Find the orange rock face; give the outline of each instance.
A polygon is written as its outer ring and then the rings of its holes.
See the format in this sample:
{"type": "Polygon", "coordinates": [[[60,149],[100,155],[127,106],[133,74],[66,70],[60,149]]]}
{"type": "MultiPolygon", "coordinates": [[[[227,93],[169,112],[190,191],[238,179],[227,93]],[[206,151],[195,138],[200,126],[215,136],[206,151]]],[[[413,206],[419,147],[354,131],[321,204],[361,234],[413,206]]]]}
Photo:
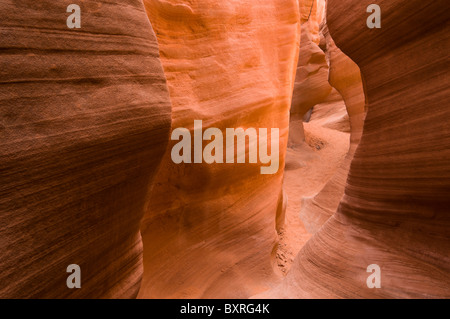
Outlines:
{"type": "Polygon", "coordinates": [[[142,245],[139,227],[151,181],[157,169],[169,138],[171,106],[155,37],[142,4],[138,1],[82,1],[82,28],[78,30],[66,27],[66,1],[25,1],[1,1],[0,8],[2,12],[0,46],[0,181],[0,298],[131,298],[137,295],[142,274],[142,245]],[[81,269],[81,289],[70,289],[66,286],[67,266],[77,263],[81,269]]]}
{"type": "MultiPolygon", "coordinates": [[[[349,121],[350,127],[350,147],[346,157],[334,175],[327,183],[320,192],[313,197],[309,198],[304,198],[300,214],[300,216],[306,227],[311,233],[315,233],[335,212],[344,193],[345,186],[351,162],[357,147],[360,141],[365,115],[365,96],[359,67],[337,47],[328,31],[328,27],[324,18],[321,34],[324,36],[327,60],[329,65],[329,69],[328,80],[331,86],[337,90],[342,97],[345,103],[347,112],[347,118],[342,120],[349,121]]],[[[305,92],[302,94],[309,94],[305,92]]]]}
{"type": "Polygon", "coordinates": [[[140,293],[141,298],[198,297],[244,298],[263,290],[276,278],[273,268],[273,252],[277,241],[276,226],[282,220],[283,204],[282,183],[285,152],[288,135],[289,108],[291,100],[300,34],[298,2],[294,0],[277,1],[273,0],[235,0],[218,3],[213,1],[144,1],[159,42],[162,62],[168,82],[173,109],[173,129],[183,127],[193,131],[193,120],[203,120],[203,129],[214,127],[223,131],[227,128],[278,128],[280,132],[279,146],[280,154],[278,173],[271,175],[260,175],[260,164],[174,164],[170,156],[175,140],[168,147],[142,226],[144,246],[144,278],[140,293]]]}
{"type": "MultiPolygon", "coordinates": [[[[245,298],[253,296],[275,298],[450,298],[450,102],[448,1],[378,0],[382,11],[381,28],[367,28],[369,0],[166,0],[80,1],[82,29],[70,29],[66,24],[68,1],[1,1],[0,81],[0,298],[245,298]],[[262,174],[261,144],[256,145],[258,161],[249,163],[256,143],[249,143],[239,155],[245,155],[244,163],[174,163],[171,150],[180,141],[170,135],[181,127],[194,136],[200,132],[193,124],[201,119],[203,132],[214,127],[223,133],[224,160],[233,147],[227,148],[226,129],[279,129],[279,136],[267,146],[278,151],[275,174],[262,174]],[[81,267],[81,289],[68,289],[69,264],[81,267]],[[372,269],[380,269],[376,287],[371,287],[372,269]]],[[[188,148],[194,159],[198,144],[188,148]]],[[[200,140],[202,150],[209,142],[200,140]]]]}
{"type": "Polygon", "coordinates": [[[394,297],[425,298],[450,298],[450,213],[450,172],[448,165],[450,159],[449,94],[448,56],[442,52],[449,52],[447,13],[442,9],[446,7],[446,1],[377,1],[382,9],[382,29],[369,29],[366,25],[368,0],[329,0],[327,20],[331,35],[340,49],[359,65],[364,80],[368,106],[368,111],[360,144],[352,161],[344,196],[337,211],[300,252],[291,271],[280,286],[267,294],[272,297],[353,298],[394,297]],[[376,263],[381,269],[381,288],[368,288],[366,281],[369,275],[367,267],[376,263]]]}
{"type": "Polygon", "coordinates": [[[323,18],[323,1],[300,1],[301,23],[302,21],[300,48],[291,108],[289,144],[290,147],[297,147],[303,144],[304,138],[303,118],[308,110],[310,110],[313,106],[322,102],[326,99],[331,92],[332,88],[328,81],[329,68],[325,54],[319,46],[320,39],[319,32],[319,25],[323,18]]]}
{"type": "MultiPolygon", "coordinates": [[[[316,232],[336,210],[344,192],[345,184],[350,164],[361,135],[365,111],[365,99],[360,71],[357,65],[337,48],[328,32],[325,16],[325,0],[301,1],[302,24],[302,34],[298,64],[291,108],[290,131],[288,147],[292,148],[292,157],[288,157],[288,168],[302,166],[311,171],[313,163],[309,163],[308,167],[301,164],[309,151],[305,141],[304,121],[308,122],[313,110],[315,118],[319,117],[323,119],[324,126],[346,132],[351,132],[351,144],[346,157],[332,178],[323,186],[322,190],[314,195],[302,198],[300,213],[301,220],[310,233],[316,232]],[[347,110],[345,114],[340,114],[339,108],[344,101],[347,110]]],[[[300,170],[297,174],[303,174],[300,170]]]]}

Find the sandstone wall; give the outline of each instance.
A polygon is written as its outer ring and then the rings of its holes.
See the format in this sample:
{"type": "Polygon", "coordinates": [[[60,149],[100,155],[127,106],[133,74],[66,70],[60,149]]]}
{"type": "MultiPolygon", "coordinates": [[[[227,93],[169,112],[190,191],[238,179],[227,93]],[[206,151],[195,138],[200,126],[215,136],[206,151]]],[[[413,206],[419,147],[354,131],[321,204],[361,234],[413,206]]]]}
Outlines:
{"type": "Polygon", "coordinates": [[[450,298],[450,233],[449,196],[450,188],[449,149],[450,141],[449,78],[448,74],[449,30],[446,11],[446,1],[377,1],[382,9],[382,29],[368,29],[366,25],[368,0],[329,0],[327,20],[331,35],[340,49],[359,65],[365,82],[368,111],[360,144],[352,162],[344,196],[337,211],[300,252],[290,273],[281,286],[268,294],[273,297],[303,297],[324,298],[329,297],[370,298],[377,297],[450,298]],[[381,266],[381,289],[369,289],[366,284],[367,268],[371,263],[381,266]]]}
{"type": "Polygon", "coordinates": [[[141,1],[85,1],[81,3],[82,29],[68,29],[66,8],[73,1],[1,1],[0,75],[0,298],[131,298],[137,295],[142,274],[142,245],[139,226],[151,181],[164,152],[169,136],[171,106],[155,37],[141,1]],[[81,289],[70,289],[66,286],[67,268],[71,263],[81,266],[81,289]]]}
{"type": "Polygon", "coordinates": [[[287,142],[289,114],[300,36],[298,4],[296,0],[235,0],[223,2],[207,1],[145,1],[147,11],[158,38],[162,61],[167,79],[173,106],[173,128],[185,127],[192,132],[194,120],[203,120],[203,129],[214,127],[224,132],[226,128],[280,128],[279,147],[280,151],[279,170],[275,175],[260,175],[260,164],[174,164],[170,157],[172,147],[177,141],[172,142],[168,147],[142,227],[144,246],[144,279],[139,297],[183,297],[190,298],[205,297],[244,298],[267,288],[276,277],[272,266],[274,249],[277,241],[276,220],[282,222],[283,204],[282,183],[285,152],[287,142]]]}
{"type": "Polygon", "coordinates": [[[334,214],[344,193],[345,185],[351,162],[361,137],[364,120],[366,113],[365,97],[360,69],[357,65],[336,46],[328,30],[326,20],[324,18],[320,32],[323,37],[322,41],[325,51],[329,67],[328,80],[331,86],[337,90],[344,100],[348,116],[345,121],[349,121],[350,127],[350,147],[346,157],[334,175],[327,183],[319,193],[312,197],[304,198],[301,206],[300,216],[309,232],[314,233],[334,214]]]}
{"type": "Polygon", "coordinates": [[[291,106],[289,142],[289,147],[297,147],[304,143],[304,134],[303,119],[305,115],[313,106],[322,102],[326,99],[331,92],[332,88],[328,81],[329,66],[327,62],[325,53],[319,46],[320,38],[319,27],[324,17],[323,11],[324,0],[315,0],[313,1],[299,1],[300,7],[302,29],[301,30],[301,38],[298,62],[291,106]]]}

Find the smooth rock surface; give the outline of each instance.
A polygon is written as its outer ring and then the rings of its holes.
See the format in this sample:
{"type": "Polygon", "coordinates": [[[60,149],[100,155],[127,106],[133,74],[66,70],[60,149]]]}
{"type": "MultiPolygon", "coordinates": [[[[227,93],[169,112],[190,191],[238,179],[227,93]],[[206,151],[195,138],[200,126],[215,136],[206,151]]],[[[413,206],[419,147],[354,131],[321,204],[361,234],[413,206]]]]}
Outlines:
{"type": "Polygon", "coordinates": [[[302,23],[300,49],[290,113],[289,147],[301,147],[305,138],[304,133],[303,120],[306,114],[313,106],[322,102],[326,99],[333,89],[328,82],[329,66],[324,52],[319,46],[320,39],[319,30],[319,26],[324,17],[323,10],[324,0],[315,0],[313,1],[300,1],[301,23],[302,23]]]}
{"type": "Polygon", "coordinates": [[[84,1],[80,2],[82,17],[81,29],[68,29],[66,8],[73,1],[23,1],[1,1],[0,39],[0,200],[0,298],[133,298],[138,294],[142,272],[142,245],[139,227],[151,182],[159,164],[169,138],[171,106],[155,37],[141,1],[84,1]],[[81,268],[81,289],[70,289],[66,286],[67,266],[77,263],[81,268]]]}
{"type": "Polygon", "coordinates": [[[236,0],[221,2],[205,1],[145,1],[147,11],[158,38],[164,68],[173,105],[173,128],[185,127],[192,131],[194,120],[203,120],[203,129],[214,127],[224,132],[226,128],[280,128],[279,148],[280,152],[279,169],[275,175],[260,175],[260,164],[245,164],[174,164],[170,157],[171,148],[178,141],[173,141],[168,148],[157,178],[151,202],[142,224],[144,247],[144,279],[139,298],[245,298],[269,288],[276,279],[274,253],[277,241],[276,225],[282,222],[283,208],[282,180],[288,134],[289,114],[300,37],[299,10],[297,0],[236,0]]]}
{"type": "Polygon", "coordinates": [[[344,196],[337,211],[301,250],[290,272],[280,286],[258,297],[324,298],[450,298],[450,293],[450,167],[450,127],[448,56],[444,53],[449,51],[447,1],[424,2],[416,0],[378,1],[383,13],[382,29],[368,29],[366,25],[368,0],[329,0],[327,20],[331,35],[339,48],[359,65],[365,83],[368,111],[360,144],[352,161],[344,196]],[[366,281],[369,275],[366,270],[372,263],[381,267],[381,288],[367,288],[366,281]]]}
{"type": "MultiPolygon", "coordinates": [[[[328,81],[339,93],[344,100],[347,112],[346,117],[334,124],[337,129],[349,123],[351,135],[350,136],[350,146],[346,157],[332,178],[326,184],[320,192],[312,197],[305,197],[301,206],[300,216],[307,229],[310,233],[315,233],[335,212],[344,193],[345,186],[351,162],[361,137],[364,120],[366,114],[365,105],[365,97],[360,69],[356,64],[337,47],[328,31],[328,27],[324,18],[320,32],[324,37],[327,60],[329,67],[328,81]]],[[[322,115],[326,121],[332,121],[336,114],[330,113],[322,115]]],[[[330,103],[331,110],[335,103],[330,103]]]]}

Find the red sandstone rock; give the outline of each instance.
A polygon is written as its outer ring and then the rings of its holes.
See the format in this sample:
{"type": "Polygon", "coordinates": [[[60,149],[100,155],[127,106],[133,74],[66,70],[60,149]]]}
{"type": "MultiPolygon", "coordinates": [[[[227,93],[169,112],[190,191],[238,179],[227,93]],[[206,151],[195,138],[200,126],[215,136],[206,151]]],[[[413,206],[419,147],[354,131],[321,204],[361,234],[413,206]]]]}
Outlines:
{"type": "Polygon", "coordinates": [[[323,18],[323,14],[322,1],[313,0],[315,1],[304,1],[300,2],[301,18],[302,25],[299,55],[290,113],[289,147],[300,147],[304,142],[303,116],[315,105],[324,101],[331,92],[332,88],[328,81],[329,66],[328,66],[325,53],[319,46],[319,25],[323,18]]]}
{"type": "Polygon", "coordinates": [[[23,1],[1,1],[0,73],[0,253],[0,298],[131,298],[137,295],[142,274],[142,245],[139,226],[150,185],[168,141],[170,124],[170,103],[155,37],[141,1],[82,1],[82,29],[69,29],[66,25],[68,1],[23,1]],[[66,285],[66,267],[77,263],[81,268],[81,289],[69,289],[66,285]]]}
{"type": "Polygon", "coordinates": [[[360,144],[352,161],[344,196],[337,211],[300,252],[291,271],[280,286],[264,295],[269,297],[310,298],[450,298],[450,196],[450,172],[448,165],[450,158],[450,129],[448,57],[444,52],[449,52],[447,2],[443,1],[426,2],[416,0],[378,1],[383,13],[381,29],[368,29],[366,25],[366,9],[372,0],[329,0],[327,20],[331,35],[339,48],[359,65],[364,80],[368,106],[368,111],[360,144]],[[369,289],[366,284],[367,268],[371,263],[381,266],[381,288],[369,289]]]}
{"type": "Polygon", "coordinates": [[[175,141],[168,147],[142,227],[144,246],[144,278],[139,297],[177,298],[184,297],[244,298],[268,288],[275,280],[273,255],[277,239],[275,219],[281,220],[283,210],[282,179],[288,132],[289,110],[299,43],[299,13],[297,0],[235,0],[226,2],[208,1],[145,1],[147,11],[158,38],[164,68],[173,105],[173,128],[185,127],[192,130],[193,120],[203,120],[203,128],[214,127],[219,129],[244,127],[280,129],[280,169],[276,175],[260,175],[260,164],[173,164],[169,153],[175,141]]]}
{"type": "MultiPolygon", "coordinates": [[[[275,280],[276,231],[282,224],[286,198],[281,189],[283,170],[272,176],[260,175],[260,163],[225,166],[201,164],[176,165],[169,160],[172,142],[166,150],[170,119],[170,103],[155,37],[140,1],[100,2],[82,1],[83,29],[67,30],[64,17],[65,5],[49,1],[32,2],[27,0],[19,5],[4,1],[0,8],[9,14],[1,20],[0,57],[0,179],[0,297],[117,298],[136,297],[142,274],[142,244],[138,228],[142,216],[145,274],[139,297],[247,297],[268,288],[275,280]],[[82,266],[82,290],[69,290],[66,286],[66,266],[75,263],[82,266]],[[165,149],[166,154],[155,182],[155,191],[149,195],[152,179],[165,149]]],[[[280,127],[280,167],[284,167],[288,119],[299,42],[299,21],[305,24],[298,76],[302,95],[295,94],[291,112],[302,116],[311,106],[330,101],[330,89],[324,74],[344,98],[351,123],[352,143],[345,162],[319,194],[303,208],[318,218],[310,224],[314,232],[328,220],[299,253],[290,272],[280,286],[259,296],[297,298],[450,297],[450,198],[450,136],[449,125],[448,26],[444,0],[427,3],[417,0],[379,1],[383,14],[382,29],[369,30],[366,26],[368,0],[329,0],[327,45],[320,39],[319,26],[323,1],[302,0],[300,14],[295,0],[236,0],[218,3],[214,1],[146,1],[146,8],[161,45],[162,61],[174,107],[173,126],[192,128],[193,119],[202,119],[206,127],[280,127]],[[381,290],[366,287],[367,265],[381,265],[381,290]],[[361,142],[356,150],[365,112],[358,66],[364,79],[368,111],[361,142]],[[330,217],[345,185],[345,193],[335,214],[330,217]],[[344,183],[352,159],[348,181],[344,183]]],[[[320,104],[311,117],[332,129],[346,127],[342,109],[320,104]]]]}
{"type": "MultiPolygon", "coordinates": [[[[334,214],[344,193],[345,185],[350,165],[357,147],[359,143],[365,116],[365,98],[360,70],[358,66],[340,50],[336,46],[328,31],[325,18],[321,32],[326,40],[326,53],[329,66],[329,82],[340,94],[344,100],[346,106],[348,117],[341,120],[344,122],[349,122],[351,131],[350,142],[350,147],[345,159],[335,174],[327,183],[320,192],[313,197],[303,198],[300,214],[301,218],[309,232],[314,233],[334,214]]],[[[330,119],[330,114],[325,116],[330,119]]]]}

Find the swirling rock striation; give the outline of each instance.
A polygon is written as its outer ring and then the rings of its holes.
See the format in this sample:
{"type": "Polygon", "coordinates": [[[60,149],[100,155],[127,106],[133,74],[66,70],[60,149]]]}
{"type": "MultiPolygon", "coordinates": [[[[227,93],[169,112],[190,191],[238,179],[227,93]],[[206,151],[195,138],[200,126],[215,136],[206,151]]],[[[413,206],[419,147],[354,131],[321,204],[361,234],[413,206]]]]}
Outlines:
{"type": "Polygon", "coordinates": [[[329,0],[327,20],[331,35],[339,48],[359,65],[364,80],[368,111],[361,140],[352,162],[344,196],[337,211],[306,245],[300,252],[291,271],[280,286],[265,295],[270,297],[351,298],[450,298],[450,196],[450,128],[448,57],[444,52],[449,52],[447,1],[426,2],[417,0],[377,1],[382,9],[382,29],[369,29],[366,25],[368,0],[329,0]],[[381,288],[369,289],[365,282],[369,275],[366,270],[372,263],[381,267],[381,288]]]}
{"type": "Polygon", "coordinates": [[[290,111],[290,120],[289,147],[293,148],[301,146],[305,141],[303,122],[306,113],[314,106],[322,102],[328,97],[332,90],[328,81],[329,67],[325,54],[319,46],[320,41],[319,26],[324,16],[323,0],[315,0],[311,1],[300,1],[301,25],[301,38],[298,62],[291,106],[290,111]]]}
{"type": "Polygon", "coordinates": [[[151,182],[159,164],[169,138],[171,105],[155,37],[141,1],[81,1],[81,29],[69,29],[66,24],[68,6],[73,1],[23,1],[1,1],[0,74],[0,250],[0,298],[132,298],[138,294],[142,273],[142,245],[139,227],[151,182]],[[81,289],[70,289],[66,286],[67,266],[77,264],[81,269],[81,289]]]}
{"type": "Polygon", "coordinates": [[[347,112],[347,116],[340,121],[350,123],[350,146],[347,155],[332,178],[328,181],[320,192],[314,196],[303,198],[300,214],[302,220],[309,232],[314,233],[321,227],[336,210],[343,195],[351,162],[361,137],[364,120],[366,113],[365,97],[361,75],[359,67],[335,45],[334,41],[329,33],[326,18],[323,20],[320,34],[324,36],[323,40],[327,59],[329,66],[328,80],[331,86],[337,90],[344,100],[347,112]]]}
{"type": "Polygon", "coordinates": [[[173,108],[173,128],[188,128],[192,133],[194,120],[203,120],[203,130],[213,127],[225,132],[225,128],[278,128],[280,132],[279,146],[280,154],[278,173],[271,175],[260,175],[260,164],[226,164],[212,163],[174,164],[171,159],[171,148],[177,141],[170,143],[157,178],[151,202],[142,224],[144,247],[144,280],[139,296],[143,298],[244,298],[268,288],[276,278],[273,265],[277,238],[276,227],[282,220],[283,209],[282,178],[288,134],[289,109],[300,40],[299,10],[297,0],[233,0],[219,3],[215,1],[145,1],[146,8],[159,42],[162,62],[168,82],[173,108]]]}

